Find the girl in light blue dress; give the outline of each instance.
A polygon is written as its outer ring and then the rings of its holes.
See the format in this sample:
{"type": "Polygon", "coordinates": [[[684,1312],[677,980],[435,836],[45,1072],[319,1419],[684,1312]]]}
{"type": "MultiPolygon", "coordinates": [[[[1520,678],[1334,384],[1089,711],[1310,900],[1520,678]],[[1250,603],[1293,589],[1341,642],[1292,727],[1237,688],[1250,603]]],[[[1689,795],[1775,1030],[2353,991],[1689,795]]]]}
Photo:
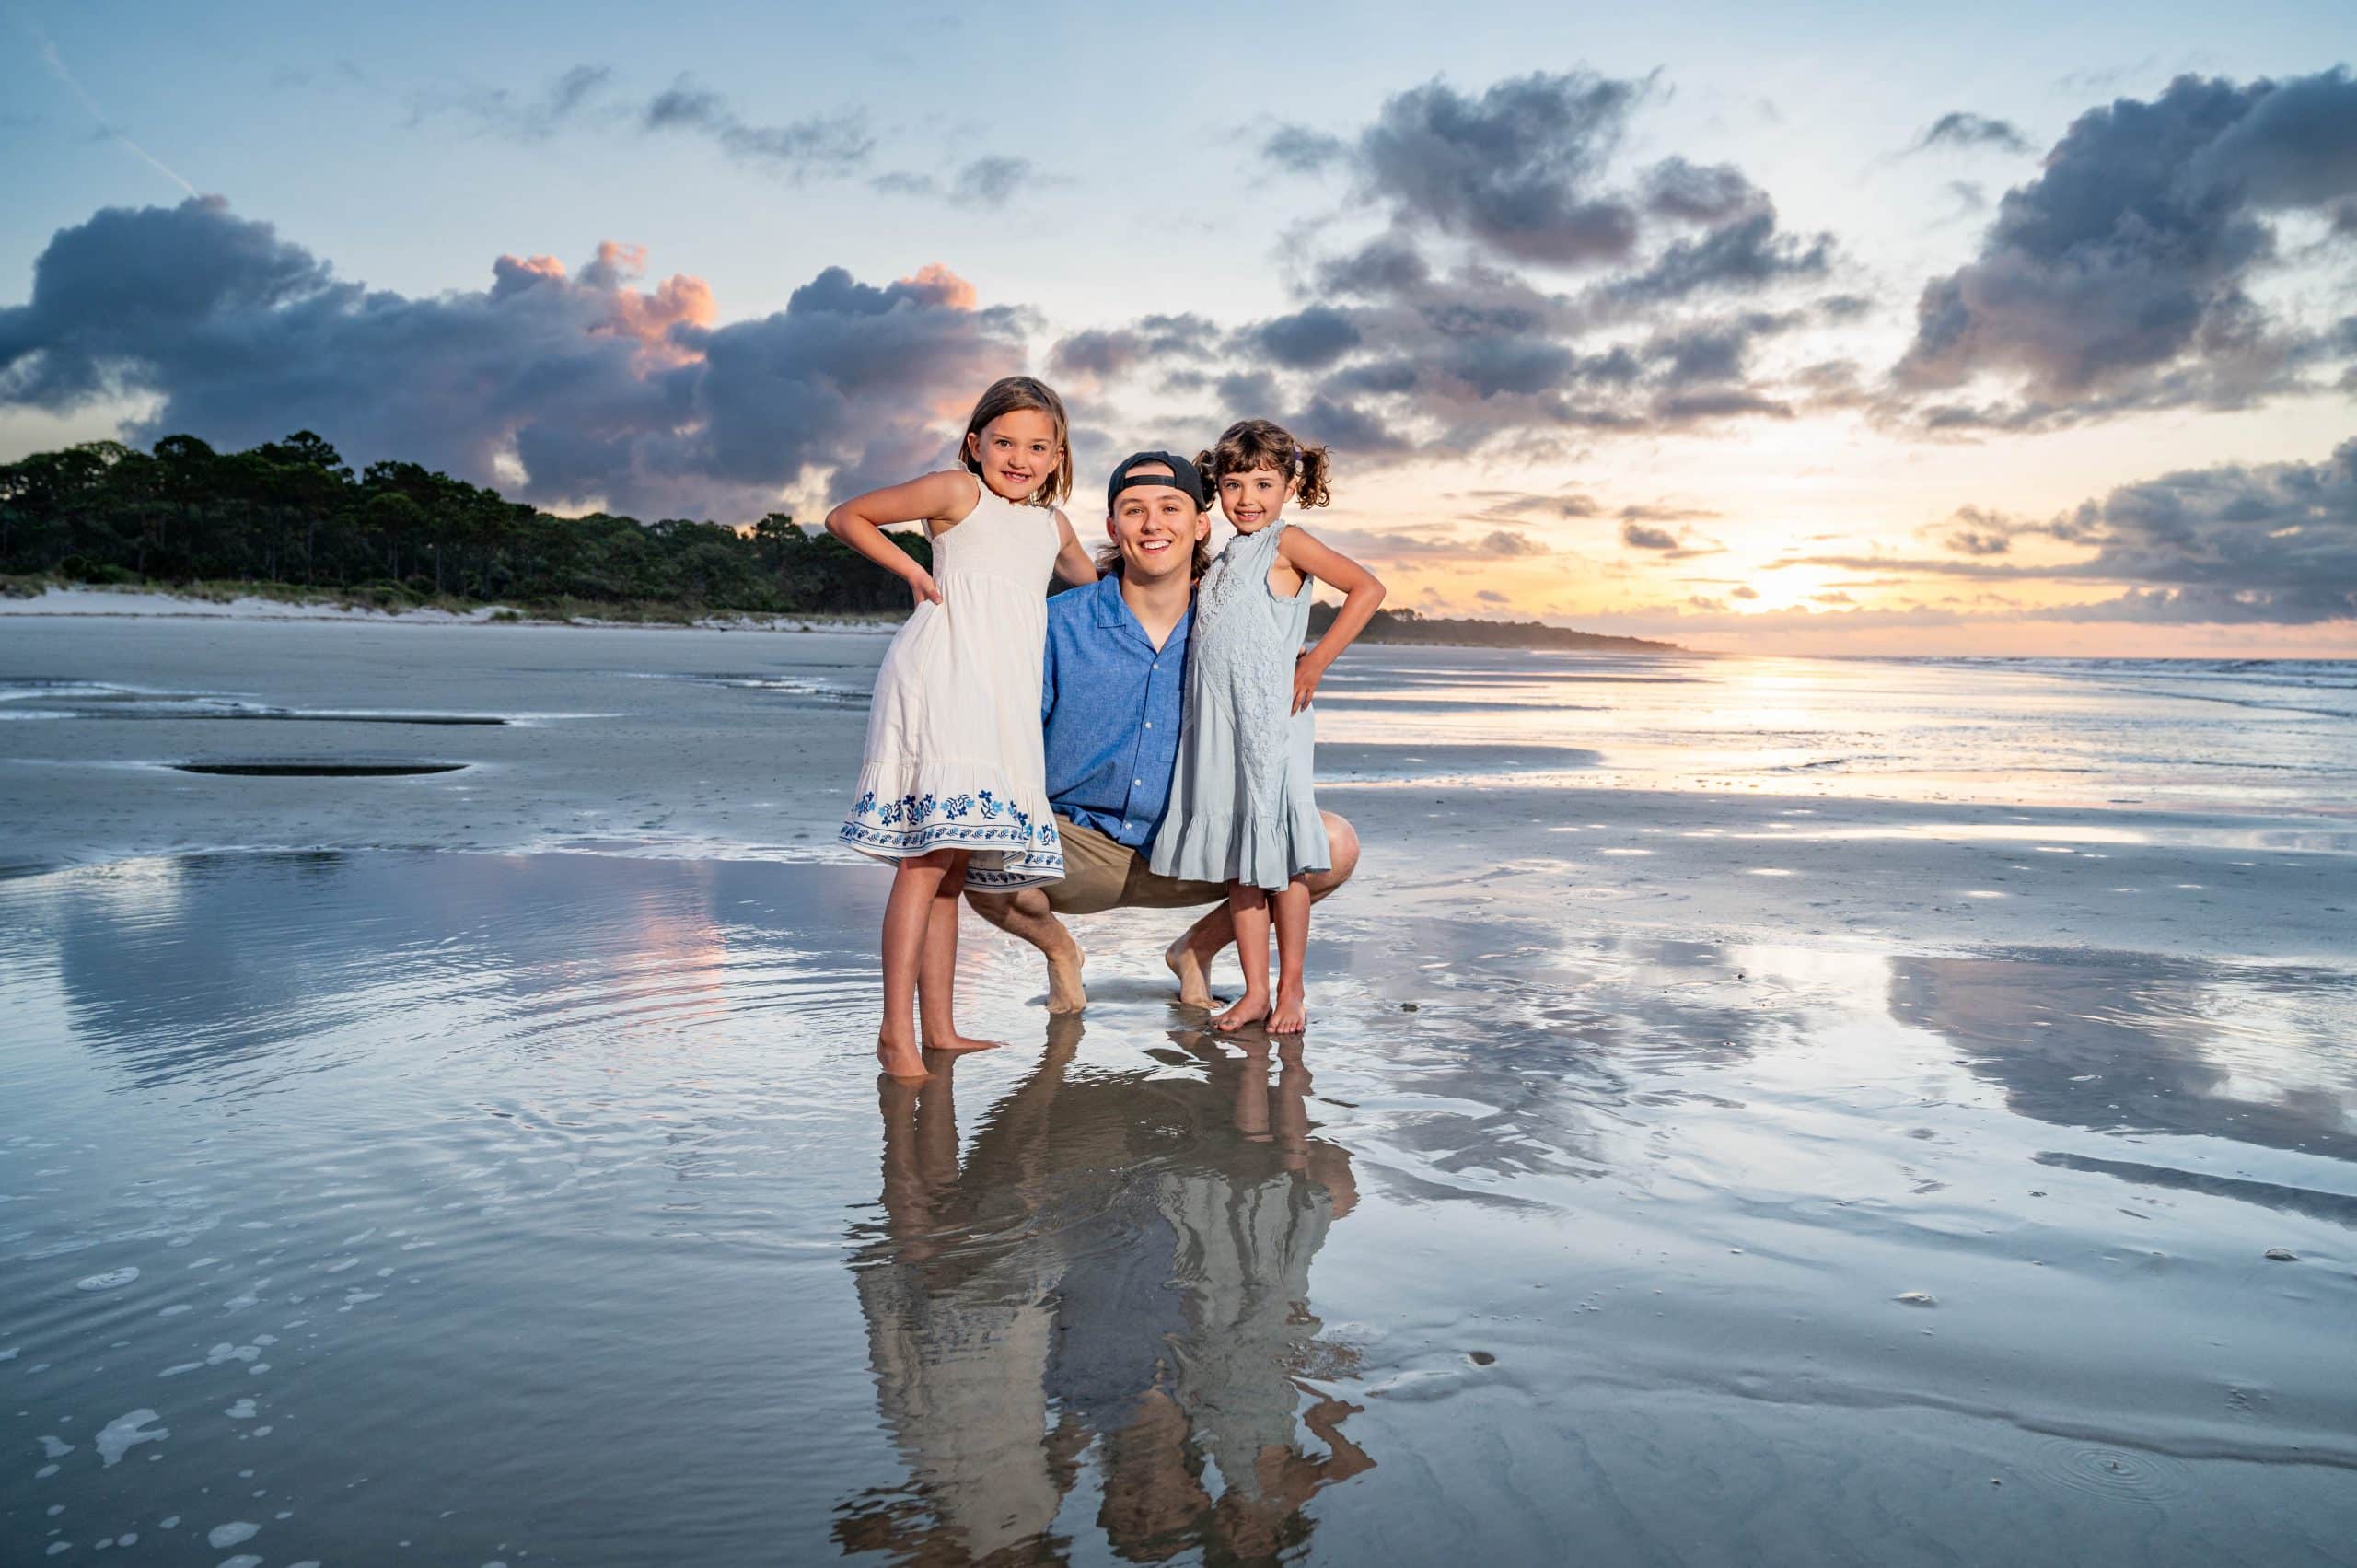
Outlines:
{"type": "Polygon", "coordinates": [[[1224,1032],[1263,1022],[1271,1033],[1298,1033],[1306,1025],[1304,966],[1311,899],[1304,875],[1329,868],[1329,845],[1314,799],[1312,696],[1328,668],[1360,633],[1384,599],[1384,587],[1370,572],[1283,519],[1288,499],[1308,507],[1328,504],[1330,464],[1324,447],[1305,447],[1270,420],[1251,419],[1232,425],[1198,460],[1237,535],[1205,573],[1199,588],[1190,635],[1184,721],[1167,815],[1154,842],[1150,865],[1159,876],[1226,882],[1246,994],[1213,1021],[1224,1032]],[[1346,600],[1317,646],[1304,650],[1314,582],[1341,589],[1346,600]],[[1272,1002],[1267,970],[1272,909],[1281,971],[1272,1002]]]}

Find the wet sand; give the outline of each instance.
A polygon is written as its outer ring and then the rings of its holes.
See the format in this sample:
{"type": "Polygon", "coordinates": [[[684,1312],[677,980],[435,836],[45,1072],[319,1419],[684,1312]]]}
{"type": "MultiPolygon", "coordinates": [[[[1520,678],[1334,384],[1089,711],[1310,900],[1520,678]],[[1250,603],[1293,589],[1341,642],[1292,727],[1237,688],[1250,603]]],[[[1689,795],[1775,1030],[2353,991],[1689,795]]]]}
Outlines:
{"type": "Polygon", "coordinates": [[[1549,680],[1446,652],[1382,650],[1331,706],[1322,795],[1368,842],[1363,877],[1319,912],[1304,1048],[1241,1051],[1168,1003],[1153,913],[1090,921],[1090,1012],[1051,1024],[1028,953],[970,924],[962,980],[974,1028],[1009,1041],[913,1095],[876,1086],[872,933],[886,878],[827,844],[856,751],[873,639],[646,631],[13,621],[0,626],[0,753],[11,876],[0,883],[0,1534],[77,1562],[128,1534],[175,1561],[678,1562],[1051,1560],[2341,1562],[2357,1473],[2357,866],[2332,780],[2351,742],[2332,714],[2238,717],[2233,764],[2277,761],[2307,790],[2198,777],[2202,719],[2121,725],[2181,754],[2074,756],[2094,720],[2153,699],[2019,675],[2017,729],[1938,752],[1897,739],[1953,696],[1944,671],[1852,666],[1753,750],[1782,772],[1743,770],[1739,693],[1817,667],[1743,661],[1570,661],[1549,680]],[[298,756],[466,762],[450,773],[331,780],[190,775],[164,763],[298,756]],[[1389,702],[1447,703],[1386,755],[1389,702]]]}

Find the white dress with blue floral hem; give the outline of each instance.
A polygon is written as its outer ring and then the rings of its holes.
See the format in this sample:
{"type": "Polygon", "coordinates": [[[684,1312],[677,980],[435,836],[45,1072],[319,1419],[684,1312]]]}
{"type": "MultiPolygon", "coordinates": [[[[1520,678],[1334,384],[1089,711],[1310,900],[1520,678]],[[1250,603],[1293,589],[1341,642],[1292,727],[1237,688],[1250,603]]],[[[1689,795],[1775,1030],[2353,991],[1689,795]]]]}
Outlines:
{"type": "Polygon", "coordinates": [[[1045,591],[1062,540],[1053,510],[1009,502],[978,482],[979,500],[965,518],[934,535],[933,575],[942,599],[919,605],[890,644],[878,672],[853,807],[840,831],[841,842],[879,859],[897,861],[941,849],[968,849],[967,888],[1002,891],[1061,880],[1064,873],[1061,842],[1046,795],[1040,707],[1046,621],[1045,591]]]}

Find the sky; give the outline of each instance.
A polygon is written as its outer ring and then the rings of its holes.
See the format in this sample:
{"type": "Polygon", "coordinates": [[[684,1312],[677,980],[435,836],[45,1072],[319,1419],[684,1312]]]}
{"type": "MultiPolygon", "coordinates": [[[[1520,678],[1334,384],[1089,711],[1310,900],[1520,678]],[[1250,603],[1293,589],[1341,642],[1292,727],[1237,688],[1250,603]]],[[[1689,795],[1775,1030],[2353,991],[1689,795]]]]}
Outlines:
{"type": "Polygon", "coordinates": [[[1075,522],[1095,528],[1103,475],[1126,450],[1206,447],[1232,419],[1265,415],[1333,451],[1335,504],[1299,521],[1384,575],[1395,607],[1554,623],[1760,653],[2357,656],[2357,7],[1992,5],[1961,12],[1869,6],[1576,7],[1508,0],[1460,15],[1398,5],[970,7],[742,6],[344,6],[0,4],[0,462],[75,441],[188,433],[233,447],[312,428],[354,460],[412,459],[562,512],[816,520],[831,499],[942,465],[981,386],[1023,369],[1060,389],[1075,426],[1075,522]]]}

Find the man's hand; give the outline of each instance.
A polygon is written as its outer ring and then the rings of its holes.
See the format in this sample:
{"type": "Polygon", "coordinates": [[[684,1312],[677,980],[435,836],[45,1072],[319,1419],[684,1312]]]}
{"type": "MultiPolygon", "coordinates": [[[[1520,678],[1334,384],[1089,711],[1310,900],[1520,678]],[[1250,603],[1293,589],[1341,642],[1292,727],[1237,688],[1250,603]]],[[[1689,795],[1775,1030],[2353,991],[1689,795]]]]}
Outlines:
{"type": "Polygon", "coordinates": [[[942,596],[931,575],[921,566],[912,570],[906,579],[912,594],[912,609],[927,602],[942,603],[942,596]]]}
{"type": "Polygon", "coordinates": [[[1297,714],[1309,706],[1327,667],[1316,658],[1314,650],[1306,650],[1297,656],[1294,676],[1291,712],[1297,714]]]}

